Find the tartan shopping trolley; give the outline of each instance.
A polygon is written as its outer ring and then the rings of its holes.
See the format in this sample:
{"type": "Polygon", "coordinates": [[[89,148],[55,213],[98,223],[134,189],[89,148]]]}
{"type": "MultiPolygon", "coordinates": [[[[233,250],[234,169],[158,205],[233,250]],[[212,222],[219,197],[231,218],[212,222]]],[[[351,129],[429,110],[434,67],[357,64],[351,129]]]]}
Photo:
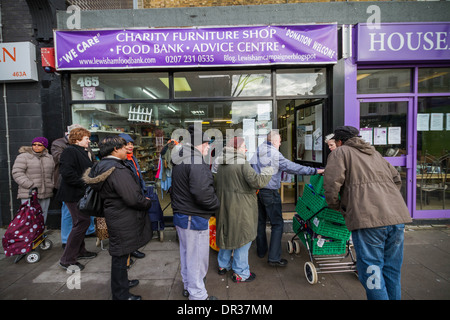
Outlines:
{"type": "Polygon", "coordinates": [[[293,230],[295,234],[292,239],[288,241],[287,246],[288,253],[300,253],[300,241],[307,248],[310,261],[305,263],[304,268],[305,277],[310,284],[315,284],[318,280],[318,274],[325,273],[356,272],[356,260],[351,247],[350,232],[345,225],[344,219],[340,212],[328,208],[323,193],[323,177],[320,175],[311,176],[310,184],[305,186],[303,194],[298,200],[296,207],[296,213],[293,218],[293,230]],[[350,261],[343,261],[350,256],[350,261]]]}

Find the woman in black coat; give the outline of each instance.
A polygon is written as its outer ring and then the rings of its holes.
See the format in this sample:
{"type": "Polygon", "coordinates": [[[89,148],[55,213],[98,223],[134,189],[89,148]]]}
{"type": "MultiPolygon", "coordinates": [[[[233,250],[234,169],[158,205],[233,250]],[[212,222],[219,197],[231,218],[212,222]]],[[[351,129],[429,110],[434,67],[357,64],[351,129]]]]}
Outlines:
{"type": "Polygon", "coordinates": [[[129,293],[129,288],[139,284],[138,280],[128,280],[127,261],[130,254],[147,243],[151,238],[152,233],[150,220],[147,212],[151,205],[151,200],[143,195],[138,179],[128,167],[123,162],[126,158],[127,152],[125,148],[126,142],[123,138],[115,136],[103,139],[99,144],[102,160],[84,174],[83,180],[98,192],[103,202],[103,208],[109,235],[109,252],[112,257],[111,278],[112,299],[117,300],[140,300],[141,296],[136,296],[129,293]]]}
{"type": "Polygon", "coordinates": [[[71,131],[69,135],[69,145],[62,153],[60,159],[60,164],[61,184],[58,190],[57,199],[66,203],[72,218],[73,226],[68,238],[63,255],[60,260],[60,266],[65,269],[73,272],[83,270],[84,266],[76,261],[79,259],[88,259],[96,257],[96,253],[85,250],[85,244],[84,240],[86,231],[89,227],[90,223],[90,217],[83,214],[77,209],[77,202],[83,197],[86,187],[82,177],[85,170],[93,165],[92,159],[90,158],[87,150],[89,146],[90,132],[83,128],[76,128],[71,131]]]}

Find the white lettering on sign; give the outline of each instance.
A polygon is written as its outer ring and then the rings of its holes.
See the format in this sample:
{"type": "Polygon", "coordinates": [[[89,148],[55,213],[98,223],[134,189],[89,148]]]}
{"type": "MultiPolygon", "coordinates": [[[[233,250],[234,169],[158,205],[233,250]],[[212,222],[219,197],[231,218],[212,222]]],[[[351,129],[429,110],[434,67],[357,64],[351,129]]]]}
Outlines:
{"type": "Polygon", "coordinates": [[[369,51],[384,51],[389,50],[394,51],[398,51],[406,47],[410,51],[424,50],[428,51],[433,50],[449,50],[450,33],[444,32],[408,32],[404,33],[394,32],[390,34],[384,33],[369,33],[370,39],[370,47],[369,51]]]}

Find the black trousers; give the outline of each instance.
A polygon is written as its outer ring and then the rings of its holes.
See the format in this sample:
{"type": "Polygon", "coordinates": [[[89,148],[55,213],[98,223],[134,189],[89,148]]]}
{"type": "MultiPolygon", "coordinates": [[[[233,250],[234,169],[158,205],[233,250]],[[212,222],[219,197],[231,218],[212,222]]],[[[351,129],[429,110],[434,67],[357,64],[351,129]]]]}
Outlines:
{"type": "Polygon", "coordinates": [[[112,256],[111,271],[111,282],[112,300],[126,300],[130,297],[129,288],[128,274],[127,263],[129,256],[128,254],[121,256],[112,256]]]}

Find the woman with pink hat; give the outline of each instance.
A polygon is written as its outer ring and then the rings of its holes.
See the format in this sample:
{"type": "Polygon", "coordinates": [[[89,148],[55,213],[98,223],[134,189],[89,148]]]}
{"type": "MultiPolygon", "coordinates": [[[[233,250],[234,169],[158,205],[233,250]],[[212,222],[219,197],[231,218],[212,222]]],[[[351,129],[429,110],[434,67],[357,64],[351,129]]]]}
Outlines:
{"type": "Polygon", "coordinates": [[[17,198],[21,199],[22,203],[28,200],[30,189],[37,188],[39,203],[42,208],[45,223],[47,219],[47,214],[50,200],[53,195],[54,184],[53,179],[54,169],[55,165],[52,157],[47,150],[48,146],[48,140],[44,137],[37,137],[32,140],[31,146],[22,146],[19,150],[19,154],[14,163],[12,170],[12,174],[13,178],[18,185],[18,193],[17,198]]]}

